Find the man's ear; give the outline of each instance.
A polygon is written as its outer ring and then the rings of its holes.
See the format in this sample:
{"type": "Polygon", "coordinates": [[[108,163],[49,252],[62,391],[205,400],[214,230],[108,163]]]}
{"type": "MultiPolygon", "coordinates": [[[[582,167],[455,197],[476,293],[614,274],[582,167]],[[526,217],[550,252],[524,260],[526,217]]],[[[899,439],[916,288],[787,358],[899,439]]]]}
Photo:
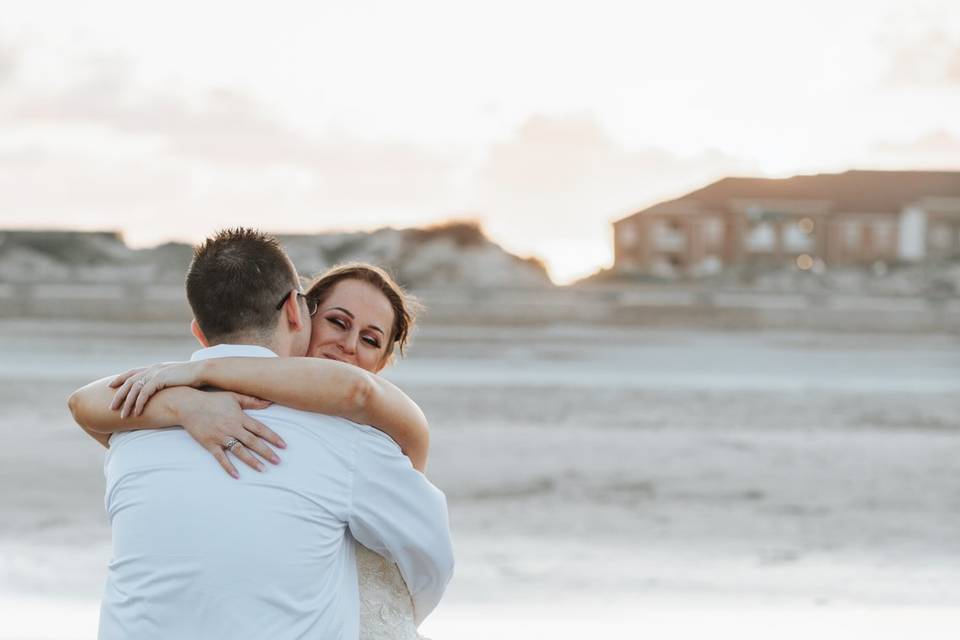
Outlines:
{"type": "Polygon", "coordinates": [[[205,348],[209,347],[209,344],[202,330],[196,320],[197,319],[192,319],[190,328],[191,332],[201,345],[205,348]]]}
{"type": "Polygon", "coordinates": [[[290,330],[294,333],[300,331],[304,328],[304,319],[299,302],[298,290],[294,290],[288,297],[283,308],[290,330]]]}

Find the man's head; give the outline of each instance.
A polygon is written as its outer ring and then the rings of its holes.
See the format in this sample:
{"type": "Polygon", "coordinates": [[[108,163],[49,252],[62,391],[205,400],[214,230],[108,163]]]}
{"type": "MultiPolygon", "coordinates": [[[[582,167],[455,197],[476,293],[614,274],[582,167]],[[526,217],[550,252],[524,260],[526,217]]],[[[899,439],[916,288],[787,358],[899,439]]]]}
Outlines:
{"type": "Polygon", "coordinates": [[[197,247],[186,277],[186,294],[194,315],[193,332],[204,346],[227,343],[261,345],[272,349],[281,356],[305,354],[310,338],[311,325],[295,268],[277,240],[268,234],[248,229],[238,228],[221,231],[197,247]]]}

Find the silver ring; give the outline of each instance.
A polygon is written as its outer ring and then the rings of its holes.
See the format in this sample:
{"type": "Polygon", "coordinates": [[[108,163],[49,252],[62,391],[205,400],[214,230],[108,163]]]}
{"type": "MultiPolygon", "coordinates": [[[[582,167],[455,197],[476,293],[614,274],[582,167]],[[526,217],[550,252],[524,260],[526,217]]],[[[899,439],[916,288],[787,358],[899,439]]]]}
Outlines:
{"type": "Polygon", "coordinates": [[[232,451],[233,447],[243,444],[237,439],[232,437],[226,440],[223,445],[223,448],[226,450],[232,451]]]}

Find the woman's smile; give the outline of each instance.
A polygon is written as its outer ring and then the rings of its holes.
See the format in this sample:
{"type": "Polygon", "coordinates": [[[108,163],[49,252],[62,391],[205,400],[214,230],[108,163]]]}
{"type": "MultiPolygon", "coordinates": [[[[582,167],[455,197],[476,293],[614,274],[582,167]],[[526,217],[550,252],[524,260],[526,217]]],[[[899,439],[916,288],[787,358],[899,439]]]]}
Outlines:
{"type": "Polygon", "coordinates": [[[371,372],[379,372],[386,363],[388,354],[387,347],[394,324],[394,311],[388,299],[378,290],[366,282],[351,279],[339,282],[322,302],[319,310],[313,318],[312,332],[308,355],[349,363],[371,372]]]}

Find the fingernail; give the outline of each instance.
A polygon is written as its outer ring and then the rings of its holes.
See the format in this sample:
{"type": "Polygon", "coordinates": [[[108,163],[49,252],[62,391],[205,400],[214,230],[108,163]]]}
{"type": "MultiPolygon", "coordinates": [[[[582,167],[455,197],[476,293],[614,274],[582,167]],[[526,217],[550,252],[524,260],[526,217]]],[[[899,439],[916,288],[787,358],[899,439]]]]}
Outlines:
{"type": "Polygon", "coordinates": [[[258,471],[263,472],[265,471],[265,466],[261,463],[257,463],[257,467],[258,471]]]}
{"type": "Polygon", "coordinates": [[[272,456],[270,459],[273,464],[275,464],[275,465],[280,463],[280,458],[276,456],[272,456]]]}
{"type": "Polygon", "coordinates": [[[287,446],[285,442],[286,441],[280,440],[279,443],[279,447],[285,449],[287,446]]]}
{"type": "Polygon", "coordinates": [[[229,474],[235,479],[239,479],[239,475],[238,472],[234,471],[229,474]]]}

